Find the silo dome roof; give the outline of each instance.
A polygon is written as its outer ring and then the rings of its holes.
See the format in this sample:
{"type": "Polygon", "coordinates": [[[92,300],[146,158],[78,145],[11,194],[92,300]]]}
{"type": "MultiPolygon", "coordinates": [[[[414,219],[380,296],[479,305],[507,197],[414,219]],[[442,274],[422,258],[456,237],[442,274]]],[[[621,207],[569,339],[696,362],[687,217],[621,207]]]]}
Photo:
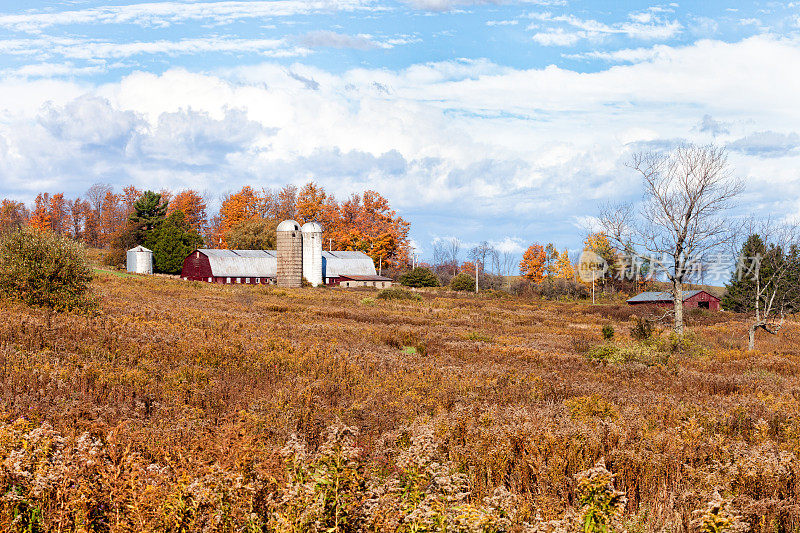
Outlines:
{"type": "Polygon", "coordinates": [[[292,220],[283,220],[277,227],[277,231],[295,231],[300,230],[300,225],[296,221],[292,220]]]}
{"type": "Polygon", "coordinates": [[[315,221],[305,223],[302,227],[302,232],[306,233],[310,233],[314,232],[321,233],[322,231],[322,227],[319,223],[315,221]]]}

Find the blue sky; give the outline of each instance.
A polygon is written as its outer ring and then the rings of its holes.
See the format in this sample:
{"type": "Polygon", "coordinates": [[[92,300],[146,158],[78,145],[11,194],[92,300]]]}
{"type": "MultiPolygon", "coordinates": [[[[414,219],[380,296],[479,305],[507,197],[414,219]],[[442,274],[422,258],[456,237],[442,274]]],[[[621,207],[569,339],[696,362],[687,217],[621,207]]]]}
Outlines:
{"type": "Polygon", "coordinates": [[[748,183],[741,210],[790,217],[800,211],[799,134],[800,2],[716,2],[665,3],[556,0],[506,1],[442,0],[329,0],[114,2],[83,1],[0,2],[0,195],[30,202],[39,190],[79,195],[96,182],[152,188],[197,188],[215,199],[246,184],[268,188],[313,179],[340,197],[369,188],[380,191],[412,225],[412,237],[425,257],[433,240],[456,236],[466,243],[488,240],[515,253],[535,240],[576,250],[601,203],[638,199],[639,181],[624,164],[635,151],[668,148],[682,142],[715,143],[728,147],[732,169],[748,183]]]}

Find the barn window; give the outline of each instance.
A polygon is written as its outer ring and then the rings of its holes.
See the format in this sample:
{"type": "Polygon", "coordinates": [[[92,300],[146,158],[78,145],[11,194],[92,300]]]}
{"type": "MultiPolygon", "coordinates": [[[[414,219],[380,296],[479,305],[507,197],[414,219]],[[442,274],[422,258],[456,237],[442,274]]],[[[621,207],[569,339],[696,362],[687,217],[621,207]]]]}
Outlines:
{"type": "Polygon", "coordinates": [[[700,301],[699,300],[698,305],[699,308],[708,309],[710,308],[710,302],[708,301],[700,301]]]}
{"type": "Polygon", "coordinates": [[[212,277],[209,277],[208,280],[208,282],[212,282],[212,277]]]}

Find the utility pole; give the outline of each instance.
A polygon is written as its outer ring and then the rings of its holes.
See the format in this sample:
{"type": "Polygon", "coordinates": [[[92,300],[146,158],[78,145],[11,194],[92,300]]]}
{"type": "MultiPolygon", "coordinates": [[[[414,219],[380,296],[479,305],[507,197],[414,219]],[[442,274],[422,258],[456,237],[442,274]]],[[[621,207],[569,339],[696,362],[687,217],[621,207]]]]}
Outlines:
{"type": "Polygon", "coordinates": [[[382,275],[382,256],[380,256],[379,263],[379,275],[382,275]]]}
{"type": "Polygon", "coordinates": [[[479,282],[478,267],[478,263],[479,263],[477,258],[476,256],[475,265],[475,293],[478,294],[479,292],[479,282]]]}

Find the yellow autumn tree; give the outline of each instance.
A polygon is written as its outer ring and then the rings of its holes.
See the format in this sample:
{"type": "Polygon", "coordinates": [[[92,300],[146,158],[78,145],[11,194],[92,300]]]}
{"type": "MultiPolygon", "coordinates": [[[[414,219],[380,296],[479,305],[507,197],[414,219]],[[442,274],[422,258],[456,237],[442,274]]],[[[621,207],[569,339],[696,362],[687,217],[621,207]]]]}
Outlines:
{"type": "Polygon", "coordinates": [[[575,274],[573,265],[569,257],[567,249],[564,249],[564,251],[560,253],[556,252],[556,258],[553,267],[553,277],[568,280],[575,280],[575,274]]]}
{"type": "Polygon", "coordinates": [[[584,250],[591,251],[598,255],[607,263],[608,267],[603,281],[607,278],[613,278],[618,260],[618,255],[617,251],[611,244],[606,234],[601,231],[596,233],[590,233],[584,241],[584,250]]]}

